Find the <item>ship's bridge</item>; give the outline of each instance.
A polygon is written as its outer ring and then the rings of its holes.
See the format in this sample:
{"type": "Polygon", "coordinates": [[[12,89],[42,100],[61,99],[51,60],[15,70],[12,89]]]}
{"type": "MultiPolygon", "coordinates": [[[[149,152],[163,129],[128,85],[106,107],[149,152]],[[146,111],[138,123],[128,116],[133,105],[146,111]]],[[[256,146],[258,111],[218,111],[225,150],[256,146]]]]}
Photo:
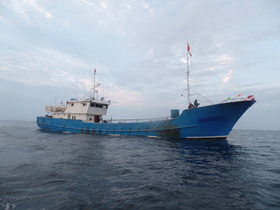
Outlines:
{"type": "Polygon", "coordinates": [[[96,99],[92,100],[78,100],[75,98],[71,98],[68,102],[66,102],[67,106],[59,105],[61,106],[46,106],[46,111],[51,112],[53,113],[52,117],[56,118],[71,119],[79,119],[84,121],[88,121],[97,122],[101,121],[103,115],[106,115],[109,104],[110,106],[110,101],[105,101],[102,97],[101,100],[96,99]]]}

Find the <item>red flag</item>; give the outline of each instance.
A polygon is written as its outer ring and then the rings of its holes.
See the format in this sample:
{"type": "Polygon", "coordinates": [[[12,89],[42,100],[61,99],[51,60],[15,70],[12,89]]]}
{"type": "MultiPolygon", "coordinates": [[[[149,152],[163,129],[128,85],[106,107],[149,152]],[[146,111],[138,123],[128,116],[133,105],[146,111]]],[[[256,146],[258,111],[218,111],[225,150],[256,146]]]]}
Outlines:
{"type": "Polygon", "coordinates": [[[96,69],[94,69],[94,74],[96,74],[96,69]]]}
{"type": "Polygon", "coordinates": [[[187,50],[190,56],[192,56],[191,52],[190,51],[190,47],[188,41],[187,43],[187,50]]]}

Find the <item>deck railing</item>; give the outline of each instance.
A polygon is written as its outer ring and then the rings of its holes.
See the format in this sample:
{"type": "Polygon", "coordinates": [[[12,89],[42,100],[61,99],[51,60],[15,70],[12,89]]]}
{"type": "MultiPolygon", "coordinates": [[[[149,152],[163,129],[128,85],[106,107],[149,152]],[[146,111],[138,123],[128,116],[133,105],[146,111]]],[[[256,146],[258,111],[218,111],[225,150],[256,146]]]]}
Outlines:
{"type": "Polygon", "coordinates": [[[248,96],[242,97],[244,96],[239,96],[232,98],[230,97],[225,100],[224,99],[221,103],[235,102],[242,101],[248,101],[255,100],[254,95],[250,95],[248,96]]]}
{"type": "Polygon", "coordinates": [[[170,117],[161,117],[159,118],[154,118],[138,119],[108,119],[106,120],[105,118],[104,122],[111,123],[128,123],[143,122],[150,122],[154,121],[167,120],[172,118],[170,117]]]}

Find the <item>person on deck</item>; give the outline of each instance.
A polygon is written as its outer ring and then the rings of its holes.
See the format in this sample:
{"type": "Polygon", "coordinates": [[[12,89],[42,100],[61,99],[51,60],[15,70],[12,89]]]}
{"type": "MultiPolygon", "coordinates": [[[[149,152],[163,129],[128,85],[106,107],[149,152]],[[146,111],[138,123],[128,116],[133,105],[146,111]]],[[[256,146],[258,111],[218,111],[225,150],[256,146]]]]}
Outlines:
{"type": "Polygon", "coordinates": [[[197,98],[194,103],[194,108],[197,108],[200,104],[197,102],[197,98]]]}
{"type": "Polygon", "coordinates": [[[194,108],[194,106],[191,102],[188,107],[189,109],[194,108]]]}

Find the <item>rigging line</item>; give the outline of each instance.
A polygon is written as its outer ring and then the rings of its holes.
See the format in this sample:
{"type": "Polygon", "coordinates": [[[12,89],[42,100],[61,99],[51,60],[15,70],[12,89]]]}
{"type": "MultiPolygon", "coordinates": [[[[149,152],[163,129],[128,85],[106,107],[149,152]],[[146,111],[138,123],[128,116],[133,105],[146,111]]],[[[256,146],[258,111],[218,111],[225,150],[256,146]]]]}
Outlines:
{"type": "MultiPolygon", "coordinates": [[[[167,95],[165,96],[158,97],[151,99],[147,100],[135,101],[131,101],[128,103],[134,103],[145,102],[154,101],[159,99],[171,97],[167,95]]],[[[112,99],[113,103],[121,103],[119,101],[121,100],[117,101],[113,102],[115,101],[113,100],[112,99]]],[[[181,97],[181,94],[177,94],[180,95],[181,97]]],[[[174,93],[173,95],[175,95],[174,93]]]]}
{"type": "Polygon", "coordinates": [[[180,95],[182,91],[183,93],[185,90],[185,88],[181,88],[179,89],[178,89],[167,92],[161,93],[166,95],[170,94],[174,94],[180,92],[180,95]]]}
{"type": "MultiPolygon", "coordinates": [[[[177,94],[181,96],[182,92],[184,92],[184,88],[179,88],[181,89],[178,89],[171,91],[167,93],[165,92],[166,93],[161,93],[165,96],[161,96],[147,100],[137,101],[130,102],[132,103],[137,102],[139,102],[151,101],[156,100],[162,98],[167,98],[169,94],[170,96],[171,94],[173,95],[177,94]]],[[[122,98],[114,97],[119,101],[124,101],[124,99],[122,98]]]]}
{"type": "Polygon", "coordinates": [[[214,104],[214,103],[205,97],[198,93],[192,89],[189,89],[192,91],[203,98],[207,101],[213,104],[214,104]]]}

